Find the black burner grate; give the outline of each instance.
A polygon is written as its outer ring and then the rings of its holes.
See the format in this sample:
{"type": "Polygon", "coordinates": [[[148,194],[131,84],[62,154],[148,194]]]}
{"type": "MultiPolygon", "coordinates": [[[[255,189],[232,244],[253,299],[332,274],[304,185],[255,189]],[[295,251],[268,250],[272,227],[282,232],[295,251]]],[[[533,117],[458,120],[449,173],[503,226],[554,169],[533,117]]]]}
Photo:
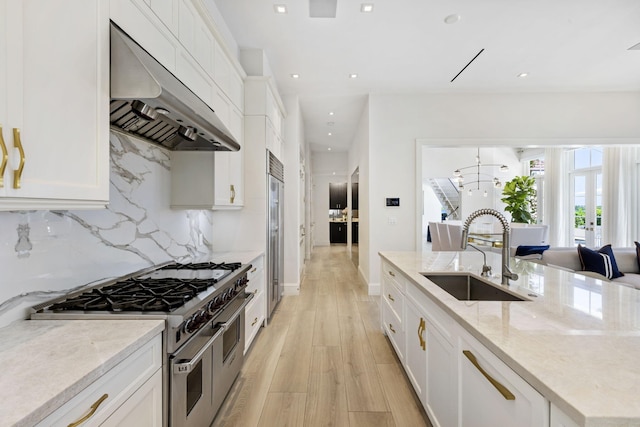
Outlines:
{"type": "Polygon", "coordinates": [[[204,262],[199,263],[185,263],[187,264],[176,263],[170,264],[161,268],[160,270],[203,270],[207,269],[214,270],[227,270],[234,271],[241,267],[241,263],[237,262],[233,263],[222,263],[204,262]]]}
{"type": "Polygon", "coordinates": [[[67,299],[59,303],[54,304],[49,308],[54,311],[80,310],[85,311],[152,311],[169,312],[178,308],[201,292],[214,284],[215,280],[205,279],[186,279],[164,278],[157,279],[145,278],[132,278],[99,289],[95,289],[67,299]]]}

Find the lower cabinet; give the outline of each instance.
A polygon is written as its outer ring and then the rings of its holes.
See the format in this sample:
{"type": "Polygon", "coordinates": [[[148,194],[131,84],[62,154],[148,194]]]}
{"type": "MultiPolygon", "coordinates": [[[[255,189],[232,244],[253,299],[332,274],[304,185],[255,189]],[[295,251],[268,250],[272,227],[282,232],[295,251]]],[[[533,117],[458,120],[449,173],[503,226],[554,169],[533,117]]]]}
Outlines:
{"type": "Polygon", "coordinates": [[[555,405],[552,402],[550,405],[550,427],[578,427],[580,426],[576,423],[574,421],[555,405]]]}
{"type": "Polygon", "coordinates": [[[347,243],[347,223],[337,222],[338,223],[330,222],[330,243],[347,243]]]}
{"type": "Polygon", "coordinates": [[[472,337],[461,334],[460,341],[460,383],[459,406],[461,410],[460,417],[461,425],[466,426],[488,427],[501,426],[541,427],[549,425],[549,403],[545,398],[494,355],[472,337]]]}
{"type": "Polygon", "coordinates": [[[264,271],[264,255],[258,257],[251,261],[252,268],[248,272],[247,277],[249,281],[245,292],[254,293],[254,298],[249,302],[245,309],[245,354],[249,349],[253,341],[260,329],[264,324],[266,316],[266,291],[264,271]]]}
{"type": "Polygon", "coordinates": [[[544,427],[551,425],[555,427],[575,427],[570,418],[556,408],[549,409],[550,402],[449,316],[431,299],[408,279],[404,278],[392,265],[383,261],[381,275],[381,319],[382,327],[398,356],[417,395],[434,427],[493,427],[497,426],[544,427]]]}
{"type": "Polygon", "coordinates": [[[142,426],[159,427],[163,425],[162,390],[162,335],[158,335],[149,342],[129,356],[42,421],[37,425],[44,427],[77,425],[138,427],[142,426]]]}

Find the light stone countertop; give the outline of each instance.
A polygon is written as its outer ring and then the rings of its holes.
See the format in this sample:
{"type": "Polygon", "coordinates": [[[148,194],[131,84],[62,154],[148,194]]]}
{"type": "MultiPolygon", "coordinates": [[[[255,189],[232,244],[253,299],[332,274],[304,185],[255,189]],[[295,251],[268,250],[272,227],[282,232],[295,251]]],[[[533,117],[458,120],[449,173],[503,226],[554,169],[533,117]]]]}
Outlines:
{"type": "MultiPolygon", "coordinates": [[[[477,251],[455,252],[383,252],[379,255],[398,269],[466,330],[486,346],[525,380],[579,424],[590,427],[640,426],[640,290],[521,260],[511,260],[512,269],[520,275],[519,280],[511,282],[510,289],[524,295],[533,292],[539,296],[531,302],[472,301],[459,301],[424,277],[420,272],[444,272],[469,271],[479,276],[482,264],[482,255],[477,251]]],[[[487,252],[488,262],[495,272],[500,272],[500,254],[487,252]]],[[[493,277],[492,281],[500,285],[500,277],[493,277]]]]}
{"type": "Polygon", "coordinates": [[[18,321],[0,329],[0,365],[3,371],[0,377],[0,426],[31,426],[42,420],[135,351],[164,330],[164,320],[32,320],[18,321]]]}

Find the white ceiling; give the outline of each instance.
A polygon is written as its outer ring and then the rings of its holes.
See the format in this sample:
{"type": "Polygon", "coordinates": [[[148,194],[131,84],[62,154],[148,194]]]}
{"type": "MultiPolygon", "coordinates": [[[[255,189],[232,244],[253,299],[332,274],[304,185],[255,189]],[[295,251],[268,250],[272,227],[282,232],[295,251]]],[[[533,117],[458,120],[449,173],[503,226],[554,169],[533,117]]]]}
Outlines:
{"type": "Polygon", "coordinates": [[[261,48],[265,51],[281,95],[299,94],[307,141],[313,151],[349,150],[368,93],[488,92],[575,91],[640,91],[640,50],[628,50],[640,42],[640,0],[338,0],[336,18],[309,18],[309,0],[214,0],[240,48],[261,48]],[[485,49],[454,82],[450,81],[481,49],[485,49]],[[360,5],[365,2],[374,4],[374,13],[360,13],[360,5]],[[274,12],[274,4],[286,4],[289,13],[279,15],[274,12]],[[444,24],[444,17],[457,13],[461,19],[455,24],[444,24]],[[530,73],[525,79],[516,76],[523,72],[530,73]],[[350,73],[358,73],[358,79],[349,79],[350,73]],[[293,73],[300,74],[299,80],[290,78],[293,73]]]}

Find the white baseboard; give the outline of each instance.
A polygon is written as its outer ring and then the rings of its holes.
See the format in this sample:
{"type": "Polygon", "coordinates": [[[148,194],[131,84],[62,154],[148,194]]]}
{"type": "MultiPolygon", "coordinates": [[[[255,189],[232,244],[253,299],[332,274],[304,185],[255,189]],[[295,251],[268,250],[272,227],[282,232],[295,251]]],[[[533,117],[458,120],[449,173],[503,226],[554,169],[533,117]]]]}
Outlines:
{"type": "Polygon", "coordinates": [[[380,295],[381,291],[381,288],[380,283],[369,283],[368,286],[368,295],[380,295]]]}
{"type": "Polygon", "coordinates": [[[288,296],[299,295],[300,289],[299,284],[297,283],[285,283],[283,287],[283,295],[288,296]]]}

